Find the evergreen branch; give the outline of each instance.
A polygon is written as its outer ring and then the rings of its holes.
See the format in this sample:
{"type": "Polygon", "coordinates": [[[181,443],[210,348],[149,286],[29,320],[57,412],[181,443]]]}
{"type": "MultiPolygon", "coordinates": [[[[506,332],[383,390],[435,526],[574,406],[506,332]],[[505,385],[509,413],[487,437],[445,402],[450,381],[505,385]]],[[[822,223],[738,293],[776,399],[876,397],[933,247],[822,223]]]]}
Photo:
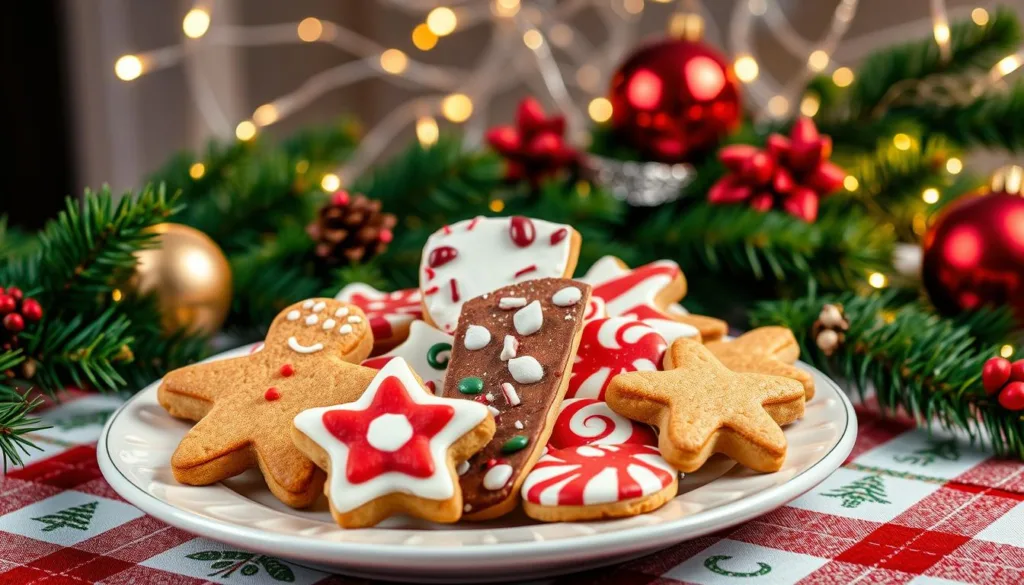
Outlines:
{"type": "Polygon", "coordinates": [[[16,369],[25,362],[25,358],[23,350],[19,349],[0,351],[0,402],[8,402],[20,399],[21,396],[16,387],[9,383],[9,380],[16,369]]]}
{"type": "Polygon", "coordinates": [[[136,262],[135,252],[153,245],[155,234],[147,229],[165,220],[176,211],[173,199],[166,198],[164,186],[155,189],[147,186],[137,198],[126,193],[116,205],[108,186],[97,192],[87,190],[80,206],[73,198],[68,198],[66,208],[56,219],[48,223],[39,237],[39,252],[29,261],[37,266],[38,278],[37,289],[43,306],[54,305],[59,298],[59,305],[66,308],[94,306],[96,297],[109,295],[118,282],[134,269],[136,262]]]}
{"type": "Polygon", "coordinates": [[[981,370],[985,361],[998,354],[999,344],[993,345],[975,337],[970,326],[933,315],[918,305],[891,308],[892,295],[879,294],[863,297],[848,295],[763,303],[753,310],[751,318],[754,325],[782,325],[792,329],[801,346],[803,359],[857,391],[862,400],[872,388],[883,411],[891,415],[902,409],[926,428],[939,427],[966,431],[973,439],[985,444],[998,454],[1024,457],[1024,425],[1019,414],[1001,407],[994,396],[988,396],[981,384],[981,370]],[[849,325],[844,342],[830,359],[817,348],[811,335],[812,327],[824,303],[842,303],[849,325]]]}
{"type": "Polygon", "coordinates": [[[41,404],[41,399],[37,398],[30,400],[20,396],[15,399],[0,401],[0,450],[3,460],[3,470],[6,474],[8,464],[23,465],[22,455],[29,455],[29,449],[42,450],[25,435],[29,433],[50,428],[46,425],[40,424],[40,419],[27,415],[41,404]]]}
{"type": "Polygon", "coordinates": [[[993,89],[980,98],[970,103],[948,106],[934,105],[915,109],[914,114],[933,132],[940,132],[962,145],[990,148],[999,148],[1014,152],[1020,152],[1024,147],[1024,82],[1017,82],[1007,89],[993,89]]]}

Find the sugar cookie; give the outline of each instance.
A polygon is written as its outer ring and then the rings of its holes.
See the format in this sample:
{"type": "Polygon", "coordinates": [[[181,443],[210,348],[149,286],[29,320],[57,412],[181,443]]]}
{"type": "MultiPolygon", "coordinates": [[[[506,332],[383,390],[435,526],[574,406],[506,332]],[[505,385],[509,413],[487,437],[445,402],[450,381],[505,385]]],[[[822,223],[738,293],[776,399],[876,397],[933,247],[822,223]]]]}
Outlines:
{"type": "Polygon", "coordinates": [[[410,289],[391,292],[384,292],[362,283],[355,283],[345,286],[335,297],[336,299],[356,305],[364,312],[370,323],[370,327],[374,337],[374,348],[372,353],[376,355],[387,351],[401,343],[408,335],[411,322],[422,318],[422,304],[419,289],[410,289]]]}
{"type": "Polygon", "coordinates": [[[410,326],[408,337],[397,346],[386,353],[363,361],[362,365],[379,370],[387,363],[397,357],[403,358],[420,378],[427,389],[436,395],[440,395],[451,353],[453,337],[432,327],[423,321],[414,321],[410,326]]]}
{"type": "Polygon", "coordinates": [[[615,445],[630,444],[657,445],[657,436],[650,426],[630,420],[612,411],[604,401],[592,398],[568,398],[561,403],[553,431],[548,441],[548,449],[560,449],[592,444],[606,444],[615,445]]]}
{"type": "Polygon", "coordinates": [[[707,344],[708,349],[727,367],[733,371],[769,374],[791,378],[801,383],[805,390],[806,400],[810,400],[814,397],[815,386],[810,373],[793,365],[800,357],[799,345],[791,330],[784,327],[771,326],[754,329],[731,341],[716,341],[707,344]]]}

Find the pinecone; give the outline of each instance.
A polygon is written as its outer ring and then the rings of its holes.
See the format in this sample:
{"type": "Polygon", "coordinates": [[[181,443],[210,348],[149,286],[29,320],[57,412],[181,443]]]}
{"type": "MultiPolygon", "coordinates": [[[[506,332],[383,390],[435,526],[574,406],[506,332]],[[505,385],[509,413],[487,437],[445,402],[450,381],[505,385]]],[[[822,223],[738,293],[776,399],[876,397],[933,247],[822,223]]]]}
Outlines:
{"type": "Polygon", "coordinates": [[[825,356],[830,357],[841,348],[845,342],[846,332],[849,328],[849,322],[841,304],[824,304],[818,318],[812,326],[811,334],[818,348],[823,352],[825,356]]]}
{"type": "Polygon", "coordinates": [[[307,232],[315,243],[315,254],[327,267],[364,261],[384,252],[393,238],[392,230],[396,224],[396,219],[393,214],[381,212],[381,201],[372,200],[361,194],[351,196],[345,191],[338,191],[332,195],[331,200],[320,209],[317,219],[306,227],[307,232]]]}

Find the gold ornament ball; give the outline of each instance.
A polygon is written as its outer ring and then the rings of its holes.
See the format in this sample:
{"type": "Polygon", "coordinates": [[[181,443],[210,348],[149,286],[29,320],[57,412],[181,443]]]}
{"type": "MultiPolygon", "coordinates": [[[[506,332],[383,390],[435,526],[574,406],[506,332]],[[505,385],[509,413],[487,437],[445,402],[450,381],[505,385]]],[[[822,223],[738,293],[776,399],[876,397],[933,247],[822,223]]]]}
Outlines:
{"type": "Polygon", "coordinates": [[[140,294],[155,293],[162,316],[162,327],[167,333],[183,329],[196,333],[212,334],[218,331],[225,320],[230,306],[232,294],[232,278],[228,262],[223,252],[210,237],[198,230],[181,224],[163,223],[150,229],[158,234],[158,246],[138,253],[136,288],[140,294]]]}

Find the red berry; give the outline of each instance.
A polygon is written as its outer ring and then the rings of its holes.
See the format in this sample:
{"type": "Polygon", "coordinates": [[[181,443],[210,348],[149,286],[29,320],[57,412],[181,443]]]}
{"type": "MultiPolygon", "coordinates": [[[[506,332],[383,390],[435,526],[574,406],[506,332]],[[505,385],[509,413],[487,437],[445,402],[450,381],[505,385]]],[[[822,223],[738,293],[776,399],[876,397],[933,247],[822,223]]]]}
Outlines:
{"type": "Polygon", "coordinates": [[[1014,381],[1007,384],[999,396],[998,400],[1001,405],[1005,408],[1012,411],[1017,411],[1024,410],[1024,382],[1014,381]]]}
{"type": "Polygon", "coordinates": [[[1010,380],[1015,381],[1024,382],[1024,359],[1015,361],[1011,364],[1010,375],[1010,380]]]}
{"type": "Polygon", "coordinates": [[[385,229],[381,229],[378,235],[379,241],[386,244],[391,242],[393,239],[393,234],[391,230],[385,229]]]}
{"type": "Polygon", "coordinates": [[[1007,359],[1000,357],[993,357],[986,361],[982,370],[982,377],[983,387],[989,395],[993,394],[1003,387],[1010,378],[1011,372],[1011,363],[1007,359]]]}
{"type": "Polygon", "coordinates": [[[21,300],[23,296],[23,292],[19,288],[15,287],[11,287],[7,289],[7,294],[14,298],[16,300],[21,300]]]}
{"type": "Polygon", "coordinates": [[[4,288],[2,287],[0,287],[0,295],[6,294],[6,292],[4,288]]]}
{"type": "Polygon", "coordinates": [[[348,192],[344,190],[339,190],[332,195],[332,204],[336,206],[343,206],[348,205],[350,200],[350,196],[348,192]]]}
{"type": "Polygon", "coordinates": [[[43,315],[43,310],[39,302],[30,298],[23,300],[21,312],[24,317],[30,321],[39,321],[43,315]]]}
{"type": "Polygon", "coordinates": [[[16,333],[21,331],[24,329],[25,323],[23,317],[17,313],[10,313],[4,317],[3,322],[4,327],[9,331],[16,333]]]}
{"type": "Polygon", "coordinates": [[[9,313],[15,310],[17,306],[17,302],[12,296],[4,294],[0,294],[0,314],[4,314],[9,313]]]}

